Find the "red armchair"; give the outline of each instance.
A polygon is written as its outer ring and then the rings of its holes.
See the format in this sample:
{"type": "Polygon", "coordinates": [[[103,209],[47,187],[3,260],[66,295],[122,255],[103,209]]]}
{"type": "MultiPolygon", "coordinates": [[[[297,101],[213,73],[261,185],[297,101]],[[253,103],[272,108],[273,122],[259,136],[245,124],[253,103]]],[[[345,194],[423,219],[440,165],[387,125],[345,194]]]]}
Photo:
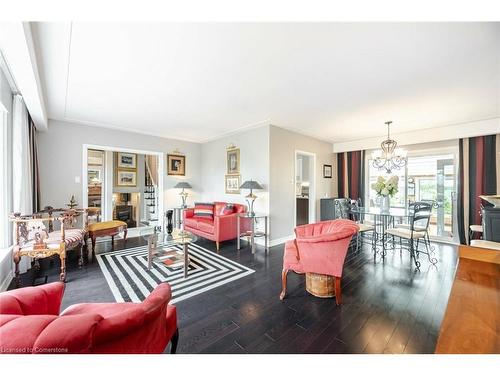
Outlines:
{"type": "Polygon", "coordinates": [[[162,353],[168,344],[172,343],[171,352],[175,353],[178,340],[177,319],[175,306],[167,305],[171,297],[170,285],[166,283],[160,285],[141,303],[85,303],[71,306],[61,314],[59,312],[64,291],[64,283],[58,282],[35,287],[28,287],[0,293],[0,352],[14,354],[87,353],[162,353]]]}
{"type": "MultiPolygon", "coordinates": [[[[228,214],[221,215],[222,209],[228,204],[225,202],[214,202],[213,215],[213,219],[204,217],[196,217],[194,214],[194,209],[192,208],[184,210],[184,229],[189,231],[199,236],[216,242],[217,251],[219,250],[221,242],[237,238],[237,219],[236,214],[246,212],[246,206],[239,204],[233,204],[235,212],[228,214]]],[[[250,223],[246,220],[241,220],[241,232],[249,230],[250,223]]]]}
{"type": "Polygon", "coordinates": [[[300,274],[307,273],[312,273],[328,275],[335,277],[335,295],[337,305],[341,303],[341,280],[344,262],[350,242],[354,234],[358,232],[359,228],[353,221],[340,219],[299,226],[295,228],[296,239],[292,241],[288,241],[285,246],[284,258],[282,276],[282,291],[279,298],[282,300],[286,297],[287,275],[290,270],[300,274]]]}

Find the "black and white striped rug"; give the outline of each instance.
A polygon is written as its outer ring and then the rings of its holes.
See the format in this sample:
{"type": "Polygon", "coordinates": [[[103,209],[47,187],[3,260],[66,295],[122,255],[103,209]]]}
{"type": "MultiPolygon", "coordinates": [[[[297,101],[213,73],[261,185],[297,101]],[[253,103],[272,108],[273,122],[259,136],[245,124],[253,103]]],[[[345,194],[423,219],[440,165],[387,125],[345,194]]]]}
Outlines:
{"type": "MultiPolygon", "coordinates": [[[[168,282],[172,289],[172,303],[178,302],[246,276],[255,271],[195,244],[189,244],[189,251],[190,265],[189,263],[188,277],[184,279],[184,272],[183,263],[174,263],[167,265],[156,261],[148,271],[147,246],[126,249],[97,255],[98,263],[117,302],[142,302],[160,282],[168,282]]],[[[183,247],[172,247],[172,250],[181,253],[183,247]]]]}

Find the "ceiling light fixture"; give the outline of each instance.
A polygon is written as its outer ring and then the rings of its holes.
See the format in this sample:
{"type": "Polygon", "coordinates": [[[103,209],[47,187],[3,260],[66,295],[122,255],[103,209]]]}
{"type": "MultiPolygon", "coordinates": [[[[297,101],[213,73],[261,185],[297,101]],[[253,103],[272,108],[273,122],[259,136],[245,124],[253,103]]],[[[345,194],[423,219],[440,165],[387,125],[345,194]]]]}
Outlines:
{"type": "Polygon", "coordinates": [[[372,165],[376,168],[380,170],[385,170],[388,174],[405,166],[407,161],[406,156],[406,151],[402,149],[397,147],[397,142],[390,138],[390,126],[392,123],[392,121],[388,121],[384,123],[387,125],[387,139],[381,143],[381,150],[377,150],[372,153],[372,165]]]}

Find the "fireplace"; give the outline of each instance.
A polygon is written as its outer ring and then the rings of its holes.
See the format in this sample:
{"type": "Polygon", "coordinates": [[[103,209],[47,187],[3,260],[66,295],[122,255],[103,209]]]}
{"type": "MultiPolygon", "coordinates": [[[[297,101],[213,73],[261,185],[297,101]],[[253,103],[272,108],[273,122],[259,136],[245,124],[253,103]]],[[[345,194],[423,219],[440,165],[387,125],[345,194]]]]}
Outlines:
{"type": "Polygon", "coordinates": [[[114,219],[123,221],[127,223],[128,228],[131,228],[136,227],[136,222],[133,218],[133,206],[127,205],[117,205],[115,208],[115,215],[114,219]]]}

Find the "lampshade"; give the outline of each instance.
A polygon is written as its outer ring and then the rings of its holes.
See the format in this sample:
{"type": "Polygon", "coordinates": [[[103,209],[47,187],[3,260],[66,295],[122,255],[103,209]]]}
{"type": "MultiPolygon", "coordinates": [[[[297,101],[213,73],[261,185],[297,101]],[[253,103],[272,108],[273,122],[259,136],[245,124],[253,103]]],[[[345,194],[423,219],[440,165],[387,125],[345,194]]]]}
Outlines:
{"type": "Polygon", "coordinates": [[[250,180],[246,180],[240,187],[240,189],[263,189],[263,187],[256,181],[250,180]]]}
{"type": "Polygon", "coordinates": [[[193,187],[187,182],[179,182],[173,187],[176,188],[180,188],[184,189],[185,188],[189,189],[193,187]]]}

